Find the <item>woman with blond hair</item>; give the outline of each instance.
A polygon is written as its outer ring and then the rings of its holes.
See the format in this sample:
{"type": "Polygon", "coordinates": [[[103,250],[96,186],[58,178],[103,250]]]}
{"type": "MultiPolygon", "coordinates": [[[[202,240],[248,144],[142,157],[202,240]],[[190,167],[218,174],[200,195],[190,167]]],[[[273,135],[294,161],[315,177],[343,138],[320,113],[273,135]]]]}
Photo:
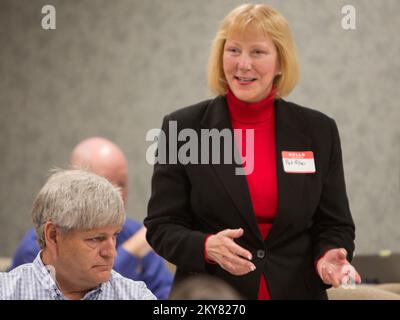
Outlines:
{"type": "MultiPolygon", "coordinates": [[[[195,131],[200,137],[204,129],[233,132],[233,142],[243,161],[238,166],[245,170],[238,174],[236,163],[173,162],[155,164],[152,180],[152,190],[146,221],[148,241],[159,254],[177,266],[175,282],[197,273],[207,273],[225,280],[247,299],[327,299],[326,288],[354,281],[360,283],[360,277],[350,263],[354,249],[355,228],[349,207],[344,178],[339,134],[334,120],[321,113],[284,100],[299,81],[299,65],[294,42],[288,23],[282,15],[267,5],[244,4],[234,9],[223,19],[212,46],[209,62],[208,80],[210,88],[218,97],[176,111],[166,116],[162,127],[165,137],[159,140],[168,142],[165,148],[159,147],[158,152],[171,154],[177,150],[171,143],[176,135],[172,135],[170,123],[174,123],[179,132],[195,131]]],[[[214,155],[228,152],[226,148],[208,147],[200,150],[200,155],[210,152],[214,155]]],[[[176,145],[182,148],[183,142],[180,134],[176,145]]]]}

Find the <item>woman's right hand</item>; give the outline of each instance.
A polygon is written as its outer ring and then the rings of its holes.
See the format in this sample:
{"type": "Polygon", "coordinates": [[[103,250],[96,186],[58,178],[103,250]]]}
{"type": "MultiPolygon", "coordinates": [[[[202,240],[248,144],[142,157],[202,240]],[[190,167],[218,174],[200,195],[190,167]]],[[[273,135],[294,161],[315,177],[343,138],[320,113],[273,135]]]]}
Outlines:
{"type": "Polygon", "coordinates": [[[242,228],[237,229],[226,229],[208,237],[205,244],[205,248],[207,259],[220,265],[225,270],[234,275],[244,275],[256,269],[255,265],[250,261],[252,257],[251,253],[234,242],[234,239],[241,237],[244,232],[242,228]]]}

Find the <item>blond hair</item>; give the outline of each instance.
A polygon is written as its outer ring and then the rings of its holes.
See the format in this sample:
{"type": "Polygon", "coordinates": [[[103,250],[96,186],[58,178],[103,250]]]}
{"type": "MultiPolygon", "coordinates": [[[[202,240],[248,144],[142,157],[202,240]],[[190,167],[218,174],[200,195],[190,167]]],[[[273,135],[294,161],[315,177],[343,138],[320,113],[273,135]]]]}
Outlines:
{"type": "Polygon", "coordinates": [[[289,26],[285,18],[278,12],[269,6],[261,4],[244,4],[231,11],[223,20],[216,35],[212,44],[208,65],[208,86],[212,93],[219,95],[225,95],[227,92],[227,82],[224,72],[222,59],[226,40],[233,35],[243,34],[248,26],[255,27],[257,31],[269,36],[272,40],[277,50],[279,64],[281,68],[281,74],[275,77],[274,84],[277,89],[276,98],[287,96],[295,87],[300,77],[300,68],[295,43],[289,26]]]}

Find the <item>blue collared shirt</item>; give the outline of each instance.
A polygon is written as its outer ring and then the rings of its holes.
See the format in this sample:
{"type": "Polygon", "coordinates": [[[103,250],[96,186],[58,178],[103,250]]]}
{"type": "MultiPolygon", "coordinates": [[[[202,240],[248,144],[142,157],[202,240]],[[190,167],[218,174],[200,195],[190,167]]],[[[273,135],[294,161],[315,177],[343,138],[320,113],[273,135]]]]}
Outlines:
{"type": "MultiPolygon", "coordinates": [[[[168,298],[173,279],[173,276],[166,266],[163,259],[153,251],[149,252],[146,256],[141,259],[134,256],[128,252],[122,247],[122,243],[126,241],[142,227],[141,224],[131,219],[127,218],[121,232],[118,236],[116,245],[117,249],[117,255],[113,269],[124,277],[137,281],[143,281],[146,285],[154,294],[159,299],[164,299],[168,298]]],[[[14,255],[12,263],[9,271],[23,264],[32,262],[35,258],[40,250],[36,238],[35,230],[32,227],[25,235],[21,241],[14,255]]]]}
{"type": "MultiPolygon", "coordinates": [[[[51,275],[49,270],[43,263],[40,257],[40,252],[32,263],[24,264],[7,273],[0,273],[0,300],[67,300],[56,284],[51,275]]],[[[103,283],[98,287],[87,293],[81,300],[155,300],[156,298],[146,286],[144,282],[131,280],[123,277],[112,269],[109,281],[103,283]]]]}

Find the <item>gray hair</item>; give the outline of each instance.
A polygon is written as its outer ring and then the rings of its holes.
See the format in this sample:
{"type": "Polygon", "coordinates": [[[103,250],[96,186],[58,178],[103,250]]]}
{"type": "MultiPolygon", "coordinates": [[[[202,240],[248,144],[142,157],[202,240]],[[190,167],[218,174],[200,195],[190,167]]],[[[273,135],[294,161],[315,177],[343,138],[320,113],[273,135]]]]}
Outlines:
{"type": "Polygon", "coordinates": [[[75,170],[56,170],[49,178],[38,194],[34,202],[32,213],[33,224],[34,224],[38,242],[41,248],[45,248],[44,231],[44,224],[49,221],[58,226],[65,232],[69,232],[73,230],[87,230],[112,225],[123,225],[125,218],[125,210],[119,189],[111,184],[108,180],[93,173],[83,170],[75,170]]]}

